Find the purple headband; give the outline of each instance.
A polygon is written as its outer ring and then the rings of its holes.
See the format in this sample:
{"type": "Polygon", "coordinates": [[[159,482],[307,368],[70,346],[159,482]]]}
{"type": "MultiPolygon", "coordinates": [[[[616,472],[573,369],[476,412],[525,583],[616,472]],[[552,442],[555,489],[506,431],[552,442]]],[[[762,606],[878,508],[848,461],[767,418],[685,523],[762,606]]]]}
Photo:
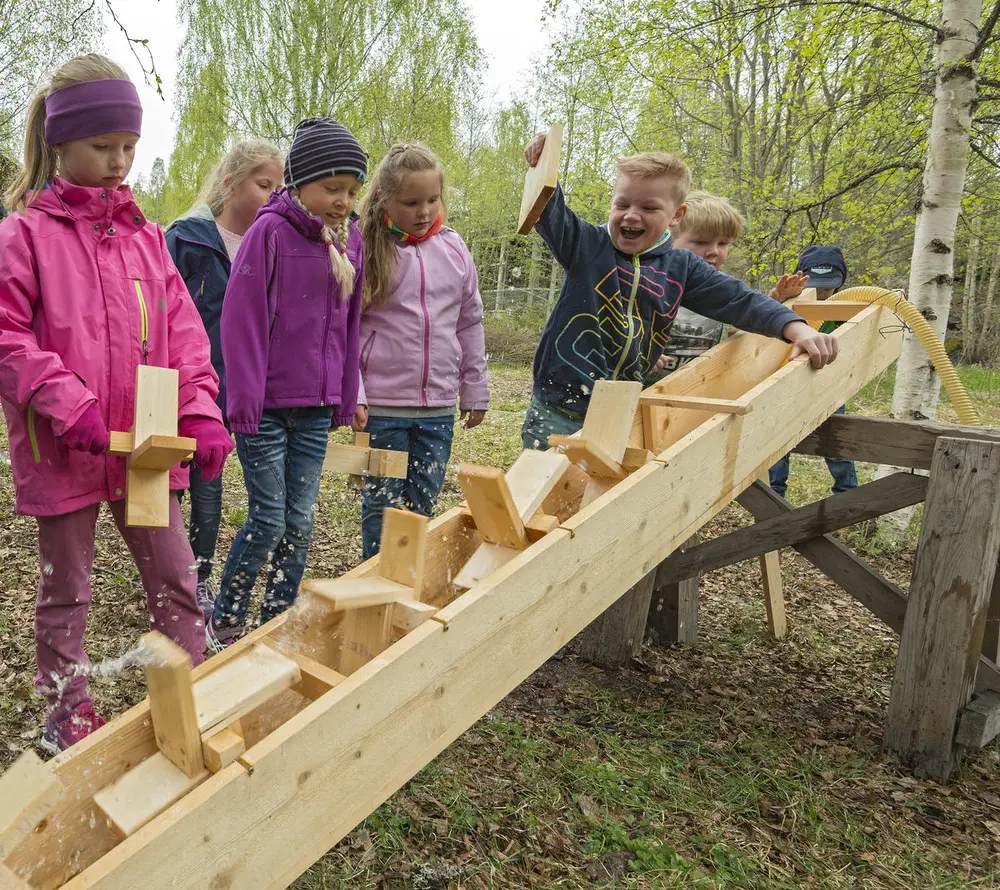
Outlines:
{"type": "Polygon", "coordinates": [[[141,134],[142,108],[135,86],[129,80],[107,79],[75,84],[55,90],[45,98],[45,140],[50,146],[77,139],[114,132],[129,132],[141,134]]]}

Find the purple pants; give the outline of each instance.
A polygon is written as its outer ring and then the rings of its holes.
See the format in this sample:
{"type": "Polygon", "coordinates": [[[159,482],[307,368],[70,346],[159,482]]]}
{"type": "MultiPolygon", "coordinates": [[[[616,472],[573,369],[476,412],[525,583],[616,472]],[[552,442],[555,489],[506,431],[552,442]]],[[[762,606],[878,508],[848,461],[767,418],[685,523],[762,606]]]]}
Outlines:
{"type": "MultiPolygon", "coordinates": [[[[60,701],[52,676],[65,676],[73,664],[89,663],[82,645],[92,593],[90,579],[95,547],[95,530],[100,504],[95,504],[65,515],[37,517],[41,573],[38,587],[35,616],[36,666],[35,690],[47,698],[51,706],[69,710],[88,698],[85,676],[71,678],[60,701]]],[[[205,639],[204,618],[196,600],[196,567],[177,497],[170,496],[170,528],[162,529],[125,527],[125,503],[122,499],[108,504],[118,528],[136,562],[147,598],[151,627],[170,638],[190,654],[193,666],[202,662],[205,639]]]]}

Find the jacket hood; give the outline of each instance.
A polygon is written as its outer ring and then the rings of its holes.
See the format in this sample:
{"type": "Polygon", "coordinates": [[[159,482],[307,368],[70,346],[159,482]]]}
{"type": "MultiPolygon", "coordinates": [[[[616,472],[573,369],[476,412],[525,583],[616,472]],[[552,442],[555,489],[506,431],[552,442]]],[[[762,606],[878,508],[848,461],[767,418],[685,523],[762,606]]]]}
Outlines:
{"type": "Polygon", "coordinates": [[[268,214],[275,214],[284,218],[302,235],[313,240],[321,241],[324,224],[321,219],[308,213],[298,206],[286,188],[272,194],[267,203],[258,210],[255,220],[260,219],[268,214]]]}

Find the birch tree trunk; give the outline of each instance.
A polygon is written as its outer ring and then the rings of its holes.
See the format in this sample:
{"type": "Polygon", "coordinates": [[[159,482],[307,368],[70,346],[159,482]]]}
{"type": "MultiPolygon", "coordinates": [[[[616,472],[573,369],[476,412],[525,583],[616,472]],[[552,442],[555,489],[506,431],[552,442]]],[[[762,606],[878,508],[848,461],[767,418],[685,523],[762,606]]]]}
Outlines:
{"type": "Polygon", "coordinates": [[[980,240],[977,236],[973,240],[967,262],[962,310],[962,350],[963,358],[967,361],[971,361],[976,347],[976,335],[974,323],[974,311],[978,277],[978,271],[980,240]]]}
{"type": "MultiPolygon", "coordinates": [[[[934,99],[923,179],[923,190],[916,224],[907,298],[920,310],[940,338],[944,335],[952,296],[955,233],[963,195],[970,140],[971,118],[978,85],[974,62],[983,0],[943,0],[939,26],[934,99]]],[[[894,418],[908,420],[935,419],[941,383],[918,339],[907,331],[898,363],[891,413],[894,418]]],[[[903,541],[913,512],[911,508],[886,516],[882,526],[890,538],[903,541]]],[[[880,475],[894,472],[896,468],[881,468],[880,475]]]]}

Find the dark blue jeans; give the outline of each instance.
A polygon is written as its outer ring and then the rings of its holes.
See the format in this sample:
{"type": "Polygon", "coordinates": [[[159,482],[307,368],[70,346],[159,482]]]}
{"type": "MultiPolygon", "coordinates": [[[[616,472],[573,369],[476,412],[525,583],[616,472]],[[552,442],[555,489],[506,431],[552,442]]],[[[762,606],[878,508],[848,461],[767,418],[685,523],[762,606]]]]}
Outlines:
{"type": "Polygon", "coordinates": [[[310,407],[264,410],[257,434],[235,434],[236,445],[248,494],[248,519],[234,540],[226,561],[213,619],[218,626],[245,624],[252,588],[262,567],[270,557],[270,567],[260,611],[261,623],[265,622],[294,604],[304,570],[313,528],[313,515],[331,422],[331,408],[310,407]]]}
{"type": "Polygon", "coordinates": [[[362,539],[364,560],[379,553],[384,510],[388,507],[406,509],[427,516],[431,516],[444,481],[451,450],[454,430],[454,415],[418,418],[370,416],[366,430],[370,435],[370,447],[409,452],[407,479],[369,477],[365,487],[362,500],[362,539]]]}
{"type": "Polygon", "coordinates": [[[523,449],[544,451],[549,448],[548,439],[551,434],[572,435],[582,428],[584,415],[564,411],[545,402],[533,393],[521,428],[523,449]]]}
{"type": "MultiPolygon", "coordinates": [[[[833,479],[832,493],[837,494],[859,487],[854,460],[826,458],[826,463],[833,479]]],[[[769,481],[771,489],[782,497],[786,494],[790,465],[790,455],[787,454],[769,469],[769,481]]],[[[834,413],[845,414],[847,410],[843,406],[834,413]]]]}
{"type": "Polygon", "coordinates": [[[190,467],[189,491],[191,502],[189,528],[189,538],[197,566],[198,584],[207,581],[212,574],[221,521],[223,484],[221,474],[210,482],[203,481],[200,470],[192,463],[190,467]]]}

